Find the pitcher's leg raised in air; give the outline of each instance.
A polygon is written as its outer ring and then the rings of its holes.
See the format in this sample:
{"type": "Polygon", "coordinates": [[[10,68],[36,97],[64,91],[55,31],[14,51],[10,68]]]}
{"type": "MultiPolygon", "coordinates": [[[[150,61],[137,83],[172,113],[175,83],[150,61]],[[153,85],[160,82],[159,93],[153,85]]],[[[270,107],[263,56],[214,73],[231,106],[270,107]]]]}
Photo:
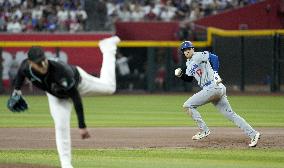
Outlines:
{"type": "Polygon", "coordinates": [[[117,45],[120,41],[119,37],[118,36],[114,36],[103,40],[99,42],[99,46],[103,56],[103,60],[101,69],[100,73],[100,77],[95,77],[89,74],[79,67],[77,67],[78,70],[82,79],[80,85],[79,83],[78,89],[81,95],[85,95],[104,94],[112,94],[115,92],[116,88],[116,84],[115,65],[116,57],[117,45]]]}

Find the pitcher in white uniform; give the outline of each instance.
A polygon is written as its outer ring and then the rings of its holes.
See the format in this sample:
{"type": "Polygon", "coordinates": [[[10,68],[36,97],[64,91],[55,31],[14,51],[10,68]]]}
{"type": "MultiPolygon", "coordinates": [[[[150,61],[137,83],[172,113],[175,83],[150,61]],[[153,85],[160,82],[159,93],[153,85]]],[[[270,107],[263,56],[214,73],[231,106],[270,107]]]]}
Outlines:
{"type": "Polygon", "coordinates": [[[192,137],[193,140],[198,140],[202,139],[206,137],[210,134],[210,131],[206,124],[203,120],[200,114],[197,110],[197,107],[201,106],[210,102],[227,118],[236,124],[240,128],[243,130],[246,135],[250,137],[251,140],[249,144],[250,147],[255,147],[257,144],[260,137],[260,133],[252,128],[245,120],[233,111],[228,101],[226,94],[226,87],[222,84],[222,80],[218,74],[219,65],[219,61],[217,56],[206,51],[202,52],[194,52],[194,48],[193,44],[189,41],[184,41],[181,45],[181,50],[182,54],[187,58],[186,65],[186,69],[179,68],[175,69],[175,76],[176,76],[187,82],[191,82],[195,78],[202,90],[196,93],[185,102],[183,106],[185,110],[192,118],[197,124],[200,130],[197,134],[192,137]]]}

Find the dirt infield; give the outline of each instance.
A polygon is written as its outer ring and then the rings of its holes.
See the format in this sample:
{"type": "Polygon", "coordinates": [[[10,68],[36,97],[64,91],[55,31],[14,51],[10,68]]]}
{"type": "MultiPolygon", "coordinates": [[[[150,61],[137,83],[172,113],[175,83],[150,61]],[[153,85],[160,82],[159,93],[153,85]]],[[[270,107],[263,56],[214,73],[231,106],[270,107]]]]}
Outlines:
{"type": "MultiPolygon", "coordinates": [[[[221,128],[219,127],[211,128],[211,135],[204,139],[199,141],[195,141],[191,140],[192,135],[196,134],[197,128],[179,127],[152,127],[150,128],[89,128],[92,138],[87,140],[80,140],[78,129],[72,129],[72,143],[73,149],[104,148],[225,148],[229,149],[238,148],[248,148],[249,138],[245,136],[241,130],[237,128],[221,128]]],[[[7,149],[11,150],[16,149],[55,149],[55,144],[54,129],[50,128],[1,128],[0,131],[1,138],[0,139],[0,150],[7,149]]],[[[284,128],[258,128],[262,135],[257,148],[267,148],[284,149],[284,128]]]]}
{"type": "MultiPolygon", "coordinates": [[[[155,128],[89,128],[92,138],[87,140],[81,140],[77,129],[71,129],[72,137],[72,143],[73,149],[106,148],[218,148],[231,149],[235,148],[242,149],[248,148],[249,138],[245,136],[241,130],[237,128],[219,128],[221,127],[211,128],[211,135],[204,139],[199,141],[194,141],[190,138],[197,132],[196,128],[180,127],[169,127],[155,128]]],[[[0,128],[0,150],[39,149],[55,149],[55,136],[54,129],[48,128],[0,128]]],[[[256,148],[260,148],[264,149],[267,148],[284,149],[284,128],[258,128],[262,135],[258,145],[256,148]]],[[[52,167],[40,165],[18,164],[0,164],[0,168],[52,168],[52,167]]]]}

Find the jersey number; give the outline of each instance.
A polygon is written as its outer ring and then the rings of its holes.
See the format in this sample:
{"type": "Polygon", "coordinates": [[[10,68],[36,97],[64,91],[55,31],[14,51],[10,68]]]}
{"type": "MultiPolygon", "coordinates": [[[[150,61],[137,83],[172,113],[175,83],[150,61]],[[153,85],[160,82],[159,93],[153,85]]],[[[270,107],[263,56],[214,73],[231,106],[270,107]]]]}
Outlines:
{"type": "Polygon", "coordinates": [[[202,76],[202,71],[203,70],[199,69],[195,72],[199,75],[197,76],[202,76]]]}

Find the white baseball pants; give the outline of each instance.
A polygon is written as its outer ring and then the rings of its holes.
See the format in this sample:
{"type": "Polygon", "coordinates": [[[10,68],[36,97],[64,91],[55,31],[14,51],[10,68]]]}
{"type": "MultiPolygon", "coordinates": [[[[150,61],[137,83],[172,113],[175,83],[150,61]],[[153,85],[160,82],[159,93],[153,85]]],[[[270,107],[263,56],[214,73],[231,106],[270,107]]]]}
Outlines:
{"type": "MultiPolygon", "coordinates": [[[[81,82],[78,86],[78,89],[81,95],[106,94],[111,94],[115,92],[116,88],[115,65],[115,56],[117,47],[116,46],[117,43],[110,39],[107,39],[105,42],[101,43],[100,48],[103,54],[103,59],[101,71],[100,78],[95,77],[90,75],[78,66],[77,68],[81,77],[81,82]]],[[[50,111],[52,117],[54,121],[55,127],[56,144],[62,168],[73,168],[71,161],[71,148],[70,121],[71,113],[73,106],[73,102],[69,99],[60,99],[46,92],[48,99],[50,111]]]]}

